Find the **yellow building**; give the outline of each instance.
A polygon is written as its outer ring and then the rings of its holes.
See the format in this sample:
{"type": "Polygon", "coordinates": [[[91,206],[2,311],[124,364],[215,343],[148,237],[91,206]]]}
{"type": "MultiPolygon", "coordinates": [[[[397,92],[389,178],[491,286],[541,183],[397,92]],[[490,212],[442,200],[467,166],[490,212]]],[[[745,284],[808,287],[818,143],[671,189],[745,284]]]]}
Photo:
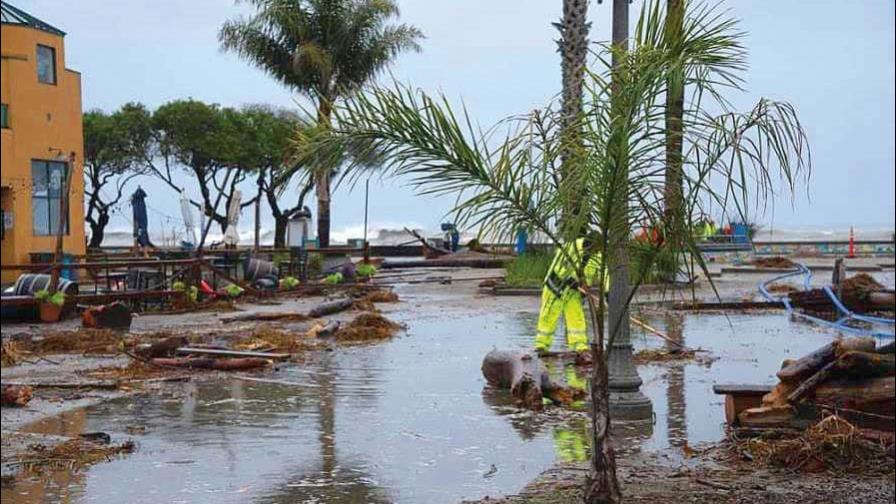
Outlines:
{"type": "MultiPolygon", "coordinates": [[[[2,90],[2,176],[0,180],[0,205],[3,213],[2,232],[2,265],[30,263],[31,253],[54,252],[66,171],[72,169],[71,189],[68,208],[68,228],[63,240],[65,253],[81,256],[85,251],[83,196],[83,142],[80,74],[65,67],[64,32],[5,2],[0,2],[2,13],[2,52],[0,83],[2,90]]],[[[2,283],[14,281],[18,273],[13,271],[2,271],[2,283]]]]}

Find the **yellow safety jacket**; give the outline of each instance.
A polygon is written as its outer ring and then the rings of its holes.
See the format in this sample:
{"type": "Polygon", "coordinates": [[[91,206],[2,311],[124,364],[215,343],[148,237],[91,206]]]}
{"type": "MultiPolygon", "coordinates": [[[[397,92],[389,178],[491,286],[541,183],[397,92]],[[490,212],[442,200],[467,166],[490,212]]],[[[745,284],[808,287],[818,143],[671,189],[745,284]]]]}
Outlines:
{"type": "MultiPolygon", "coordinates": [[[[581,238],[572,243],[568,243],[557,250],[544,281],[544,286],[559,298],[569,289],[578,290],[580,285],[576,277],[576,272],[579,266],[584,262],[584,275],[586,283],[591,286],[603,267],[602,256],[598,253],[585,253],[584,239],[581,238]]],[[[609,275],[604,273],[604,291],[609,291],[609,275]]]]}

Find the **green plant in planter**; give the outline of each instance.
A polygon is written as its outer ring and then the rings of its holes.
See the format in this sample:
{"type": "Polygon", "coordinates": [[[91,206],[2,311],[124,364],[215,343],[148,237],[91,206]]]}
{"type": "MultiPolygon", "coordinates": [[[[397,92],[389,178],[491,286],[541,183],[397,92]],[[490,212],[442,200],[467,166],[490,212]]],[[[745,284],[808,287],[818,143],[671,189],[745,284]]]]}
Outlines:
{"type": "Polygon", "coordinates": [[[362,263],[357,266],[356,271],[357,276],[364,278],[371,278],[377,273],[377,269],[374,265],[367,263],[362,263]]]}
{"type": "Polygon", "coordinates": [[[292,276],[288,276],[280,280],[280,284],[281,288],[286,289],[293,289],[300,285],[300,281],[296,278],[292,276]]]}
{"type": "Polygon", "coordinates": [[[172,285],[172,290],[181,292],[185,292],[185,297],[186,301],[192,304],[198,302],[199,290],[196,286],[188,286],[182,281],[175,281],[172,285]]]}
{"type": "Polygon", "coordinates": [[[57,291],[51,294],[47,289],[41,289],[34,293],[34,297],[42,303],[49,303],[60,307],[64,305],[66,297],[64,293],[60,291],[57,291]]]}
{"type": "Polygon", "coordinates": [[[239,296],[244,292],[243,288],[235,284],[228,284],[223,290],[226,295],[231,298],[235,298],[239,296]]]}
{"type": "Polygon", "coordinates": [[[342,282],[344,277],[341,272],[337,272],[329,275],[324,278],[324,283],[329,284],[338,284],[342,282]]]}

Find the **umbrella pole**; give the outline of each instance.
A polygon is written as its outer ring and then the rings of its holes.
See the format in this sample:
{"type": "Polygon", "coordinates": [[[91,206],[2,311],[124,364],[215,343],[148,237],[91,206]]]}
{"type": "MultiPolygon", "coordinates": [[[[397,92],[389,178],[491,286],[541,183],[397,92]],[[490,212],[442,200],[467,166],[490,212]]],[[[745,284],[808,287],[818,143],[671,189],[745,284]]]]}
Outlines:
{"type": "Polygon", "coordinates": [[[260,210],[262,194],[262,179],[260,174],[258,181],[258,189],[255,204],[255,223],[254,246],[254,252],[258,253],[260,246],[260,210]]]}
{"type": "Polygon", "coordinates": [[[69,195],[71,188],[71,174],[74,168],[75,158],[74,151],[69,156],[69,162],[64,172],[63,191],[61,197],[59,215],[56,238],[56,244],[53,267],[51,273],[50,292],[55,293],[58,287],[60,272],[60,267],[63,256],[63,238],[68,222],[68,217],[69,195]]]}

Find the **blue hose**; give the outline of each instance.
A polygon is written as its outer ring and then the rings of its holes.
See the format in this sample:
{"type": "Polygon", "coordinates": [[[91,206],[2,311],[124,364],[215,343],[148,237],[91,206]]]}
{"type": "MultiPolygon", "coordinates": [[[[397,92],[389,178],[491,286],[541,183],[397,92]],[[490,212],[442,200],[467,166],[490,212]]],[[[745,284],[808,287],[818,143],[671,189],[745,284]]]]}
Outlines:
{"type": "Polygon", "coordinates": [[[774,277],[759,284],[759,291],[766,300],[783,304],[789,314],[842,332],[864,336],[871,336],[879,338],[894,338],[894,332],[882,332],[871,328],[867,329],[850,326],[848,323],[853,320],[876,325],[896,325],[896,320],[889,318],[876,317],[857,314],[847,309],[829,286],[824,286],[824,291],[831,300],[840,315],[837,321],[830,321],[795,310],[788,296],[784,295],[779,297],[773,295],[767,288],[771,284],[794,276],[803,275],[803,285],[805,290],[809,290],[811,286],[811,271],[804,265],[798,263],[796,269],[774,277]]]}

